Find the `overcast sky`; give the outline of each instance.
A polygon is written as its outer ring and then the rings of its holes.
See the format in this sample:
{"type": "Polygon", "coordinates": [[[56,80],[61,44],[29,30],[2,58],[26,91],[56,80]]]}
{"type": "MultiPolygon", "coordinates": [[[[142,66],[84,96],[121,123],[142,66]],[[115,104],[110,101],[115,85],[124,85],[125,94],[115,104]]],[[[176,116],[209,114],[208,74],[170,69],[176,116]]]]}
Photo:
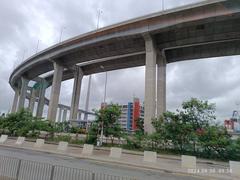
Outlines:
{"type": "MultiPolygon", "coordinates": [[[[10,109],[13,98],[13,91],[8,83],[10,74],[15,67],[25,59],[36,52],[38,39],[40,43],[39,44],[38,50],[42,50],[58,42],[59,40],[61,29],[63,29],[63,40],[95,29],[97,22],[97,12],[100,8],[103,12],[100,18],[100,26],[103,27],[115,23],[162,10],[162,2],[158,0],[60,0],[1,0],[0,3],[0,103],[0,112],[6,112],[10,109]]],[[[195,97],[216,103],[217,111],[217,116],[220,121],[230,117],[234,109],[240,108],[236,105],[240,102],[239,92],[240,92],[240,56],[233,56],[231,57],[225,57],[184,62],[169,64],[167,67],[167,110],[174,110],[180,106],[182,102],[192,97],[195,97]]],[[[131,101],[134,95],[144,101],[144,67],[108,72],[107,101],[122,104],[131,101]]],[[[91,109],[98,107],[103,99],[104,83],[104,73],[93,75],[90,103],[91,109]]],[[[62,83],[60,102],[70,106],[73,79],[62,83]]],[[[185,4],[199,2],[196,0],[165,0],[165,8],[171,8],[185,4]]],[[[80,104],[80,108],[84,108],[86,92],[87,82],[88,77],[84,77],[83,82],[80,104]]],[[[49,96],[49,88],[46,95],[49,96]]]]}

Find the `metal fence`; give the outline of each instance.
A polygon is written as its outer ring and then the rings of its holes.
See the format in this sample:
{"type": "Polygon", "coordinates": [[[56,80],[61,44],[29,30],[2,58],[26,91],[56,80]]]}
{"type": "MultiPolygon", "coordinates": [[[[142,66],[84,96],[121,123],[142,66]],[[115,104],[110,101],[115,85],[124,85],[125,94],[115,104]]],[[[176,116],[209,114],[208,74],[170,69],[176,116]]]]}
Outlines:
{"type": "Polygon", "coordinates": [[[87,170],[67,167],[56,165],[25,160],[9,157],[4,156],[0,156],[0,180],[136,180],[136,178],[118,176],[100,173],[95,172],[87,170]]]}

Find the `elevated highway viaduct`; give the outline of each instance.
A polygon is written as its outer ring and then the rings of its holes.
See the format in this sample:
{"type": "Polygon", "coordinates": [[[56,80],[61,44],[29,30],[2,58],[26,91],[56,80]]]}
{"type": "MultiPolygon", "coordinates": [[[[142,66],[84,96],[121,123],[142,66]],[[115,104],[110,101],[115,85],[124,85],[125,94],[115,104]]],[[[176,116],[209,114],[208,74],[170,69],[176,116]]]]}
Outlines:
{"type": "Polygon", "coordinates": [[[101,72],[140,66],[145,66],[145,95],[144,106],[145,110],[144,121],[144,127],[146,132],[152,132],[153,128],[151,124],[151,119],[163,113],[166,109],[166,65],[170,63],[181,61],[214,57],[240,55],[240,1],[236,0],[211,0],[174,9],[152,14],[107,27],[78,36],[55,45],[31,57],[18,66],[12,73],[9,80],[10,84],[15,91],[15,96],[12,111],[22,108],[26,97],[26,91],[29,80],[33,80],[37,81],[42,74],[53,71],[53,73],[44,77],[44,81],[46,81],[52,86],[48,110],[48,119],[55,120],[59,101],[59,95],[62,81],[73,78],[74,82],[70,118],[76,118],[78,109],[82,78],[83,76],[101,72]],[[104,70],[100,67],[104,65],[104,70]]]}

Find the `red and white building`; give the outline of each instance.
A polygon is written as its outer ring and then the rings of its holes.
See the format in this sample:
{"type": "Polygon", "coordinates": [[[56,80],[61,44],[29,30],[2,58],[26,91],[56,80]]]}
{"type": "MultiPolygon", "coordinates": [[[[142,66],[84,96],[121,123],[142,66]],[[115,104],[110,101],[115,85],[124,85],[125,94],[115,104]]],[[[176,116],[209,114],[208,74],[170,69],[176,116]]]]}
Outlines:
{"type": "Polygon", "coordinates": [[[137,122],[139,118],[144,118],[144,108],[142,104],[140,102],[139,98],[135,98],[134,97],[133,102],[129,102],[128,104],[124,105],[120,105],[122,113],[121,114],[120,119],[119,117],[119,122],[122,128],[123,129],[127,131],[135,131],[137,128],[137,122]]]}

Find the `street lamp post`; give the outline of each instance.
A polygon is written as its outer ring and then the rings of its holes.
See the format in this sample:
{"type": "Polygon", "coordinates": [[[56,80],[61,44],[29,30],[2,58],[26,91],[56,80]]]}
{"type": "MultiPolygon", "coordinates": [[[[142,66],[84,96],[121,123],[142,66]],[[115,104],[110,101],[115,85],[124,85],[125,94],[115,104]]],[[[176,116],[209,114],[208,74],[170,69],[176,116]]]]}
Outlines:
{"type": "MultiPolygon", "coordinates": [[[[104,104],[103,108],[107,107],[106,106],[106,100],[107,86],[107,70],[105,73],[105,82],[104,93],[103,104],[104,102],[103,106],[104,104]]],[[[103,131],[104,123],[102,120],[101,127],[101,134],[100,141],[100,145],[102,145],[103,141],[103,131]]],[[[102,71],[105,71],[105,69],[103,65],[101,65],[100,68],[104,70],[102,71]]]]}
{"type": "Polygon", "coordinates": [[[104,99],[103,100],[104,104],[106,104],[106,100],[107,86],[107,70],[105,73],[105,82],[104,95],[104,99]]]}
{"type": "Polygon", "coordinates": [[[91,88],[91,81],[92,77],[90,74],[88,81],[88,86],[86,99],[85,110],[86,111],[84,115],[84,120],[87,121],[87,125],[88,123],[88,114],[87,113],[89,109],[90,94],[91,88]]]}

